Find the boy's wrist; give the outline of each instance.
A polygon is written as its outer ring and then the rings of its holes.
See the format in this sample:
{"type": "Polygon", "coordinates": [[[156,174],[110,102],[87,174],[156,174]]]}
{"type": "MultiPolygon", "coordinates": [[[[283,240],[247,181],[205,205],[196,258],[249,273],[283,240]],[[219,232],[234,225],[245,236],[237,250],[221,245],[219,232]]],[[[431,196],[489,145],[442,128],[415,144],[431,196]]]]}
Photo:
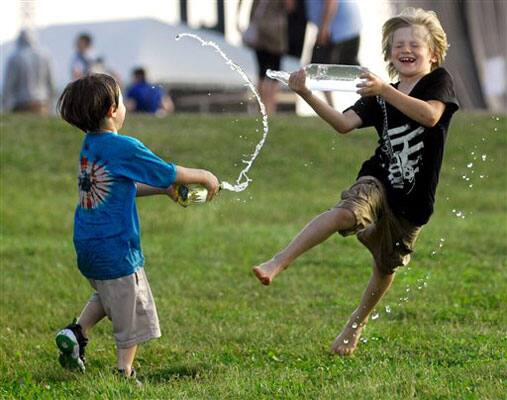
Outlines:
{"type": "Polygon", "coordinates": [[[305,100],[309,98],[312,94],[312,91],[306,87],[305,88],[296,92],[299,96],[305,100]]]}

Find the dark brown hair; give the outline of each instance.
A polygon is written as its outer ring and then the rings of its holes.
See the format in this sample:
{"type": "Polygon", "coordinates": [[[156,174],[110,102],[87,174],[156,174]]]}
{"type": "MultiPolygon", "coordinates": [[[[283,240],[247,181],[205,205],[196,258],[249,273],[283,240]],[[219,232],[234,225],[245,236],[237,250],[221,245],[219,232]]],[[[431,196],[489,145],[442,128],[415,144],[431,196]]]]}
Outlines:
{"type": "Polygon", "coordinates": [[[90,132],[99,131],[101,123],[106,116],[108,111],[111,106],[118,106],[119,102],[119,85],[113,77],[105,74],[91,74],[76,80],[68,84],[59,98],[57,104],[57,109],[62,118],[70,124],[80,129],[85,132],[90,132]]]}

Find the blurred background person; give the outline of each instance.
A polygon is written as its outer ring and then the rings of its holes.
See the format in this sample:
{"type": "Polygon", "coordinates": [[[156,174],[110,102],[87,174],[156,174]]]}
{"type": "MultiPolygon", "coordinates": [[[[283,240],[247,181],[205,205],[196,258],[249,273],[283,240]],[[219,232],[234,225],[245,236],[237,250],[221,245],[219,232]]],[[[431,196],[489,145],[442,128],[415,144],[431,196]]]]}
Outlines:
{"type": "Polygon", "coordinates": [[[22,30],[19,35],[16,44],[16,49],[8,59],[6,69],[4,80],[3,95],[4,110],[16,112],[30,112],[42,114],[48,114],[52,103],[52,99],[54,95],[54,88],[51,64],[49,57],[45,52],[38,48],[33,32],[26,30],[22,30]]]}
{"type": "Polygon", "coordinates": [[[159,85],[153,85],[147,81],[145,68],[139,67],[134,69],[132,74],[133,82],[127,89],[126,102],[126,106],[129,111],[136,112],[157,114],[161,116],[174,111],[174,105],[172,100],[169,95],[164,92],[163,88],[159,85]]]}
{"type": "MultiPolygon", "coordinates": [[[[282,0],[278,1],[264,0],[253,0],[250,16],[250,21],[247,30],[242,34],[243,42],[255,51],[257,63],[258,75],[258,89],[261,99],[265,106],[268,114],[272,114],[276,112],[276,97],[279,87],[279,83],[266,77],[266,69],[280,70],[281,57],[287,53],[289,44],[288,37],[288,13],[294,9],[295,5],[295,0],[282,0]]],[[[239,0],[237,12],[239,15],[242,2],[239,0]]]]}
{"type": "MultiPolygon", "coordinates": [[[[360,41],[360,34],[362,26],[359,7],[355,1],[348,0],[344,1],[336,0],[306,0],[306,14],[308,19],[317,26],[318,32],[312,53],[311,63],[334,64],[355,65],[359,65],[358,56],[360,41]]],[[[325,96],[329,105],[333,106],[332,92],[325,92],[325,96]]]]}
{"type": "Polygon", "coordinates": [[[71,74],[72,80],[80,78],[90,73],[93,66],[96,62],[96,58],[94,55],[92,47],[93,43],[93,40],[91,35],[87,33],[82,33],[78,35],[75,43],[76,51],[73,58],[71,62],[71,74]]]}

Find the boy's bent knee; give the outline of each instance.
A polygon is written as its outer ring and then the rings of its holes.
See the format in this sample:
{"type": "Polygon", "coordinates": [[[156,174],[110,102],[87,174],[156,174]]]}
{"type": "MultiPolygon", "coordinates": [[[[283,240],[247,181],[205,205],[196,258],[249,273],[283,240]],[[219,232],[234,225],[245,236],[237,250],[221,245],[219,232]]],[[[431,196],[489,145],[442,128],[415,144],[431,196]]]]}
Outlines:
{"type": "Polygon", "coordinates": [[[335,208],[331,211],[336,222],[337,226],[337,231],[343,231],[351,229],[355,226],[356,222],[355,216],[353,212],[345,208],[335,208]]]}

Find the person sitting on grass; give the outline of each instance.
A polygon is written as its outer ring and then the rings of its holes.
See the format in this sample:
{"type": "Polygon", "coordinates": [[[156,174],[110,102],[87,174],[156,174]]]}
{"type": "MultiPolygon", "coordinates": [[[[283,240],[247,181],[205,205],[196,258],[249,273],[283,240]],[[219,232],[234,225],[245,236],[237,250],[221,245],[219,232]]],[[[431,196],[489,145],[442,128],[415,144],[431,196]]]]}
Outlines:
{"type": "Polygon", "coordinates": [[[134,112],[156,114],[160,116],[163,116],[174,111],[174,105],[170,96],[164,92],[164,89],[159,85],[154,85],[147,81],[145,68],[139,67],[134,69],[132,74],[133,82],[128,88],[126,98],[127,98],[126,105],[128,111],[134,112]]]}
{"type": "Polygon", "coordinates": [[[79,197],[74,220],[74,242],[79,270],[88,280],[95,291],[77,319],[56,334],[56,343],[60,352],[59,361],[64,368],[85,371],[85,350],[90,329],[106,316],[111,320],[117,349],[117,370],[120,375],[135,378],[135,372],[132,366],[138,345],[151,339],[161,337],[156,307],[144,269],[144,258],[140,242],[140,230],[135,200],[136,196],[163,194],[177,200],[177,194],[173,184],[200,183],[208,189],[208,201],[214,197],[219,187],[218,179],[211,173],[205,170],[187,168],[163,161],[138,140],[118,133],[123,125],[126,112],[120,87],[113,77],[103,74],[91,74],[68,84],[58,100],[58,111],[64,120],[83,131],[85,135],[80,154],[78,183],[79,197]]]}
{"type": "Polygon", "coordinates": [[[269,285],[275,277],[300,255],[337,232],[344,236],[356,234],[361,243],[366,246],[373,256],[373,272],[359,304],[332,345],[331,352],[340,355],[350,355],[355,351],[362,331],[370,314],[391,285],[397,267],[407,265],[421,227],[427,223],[432,213],[436,189],[444,151],[444,146],[451,117],[458,108],[451,76],[441,65],[445,57],[448,46],[445,33],[435,13],[421,9],[407,8],[399,15],[388,20],[383,27],[383,52],[390,76],[399,78],[397,83],[389,84],[367,70],[360,76],[363,80],[358,86],[361,97],[353,106],[340,113],[318,98],[305,86],[305,72],[301,70],[291,74],[288,86],[298,94],[328,123],[337,131],[344,134],[358,128],[375,126],[379,137],[379,144],[373,156],[363,163],[355,183],[341,194],[341,200],[336,206],[313,219],[290,243],[287,247],[268,261],[253,268],[254,275],[265,285],[269,285]]]}

